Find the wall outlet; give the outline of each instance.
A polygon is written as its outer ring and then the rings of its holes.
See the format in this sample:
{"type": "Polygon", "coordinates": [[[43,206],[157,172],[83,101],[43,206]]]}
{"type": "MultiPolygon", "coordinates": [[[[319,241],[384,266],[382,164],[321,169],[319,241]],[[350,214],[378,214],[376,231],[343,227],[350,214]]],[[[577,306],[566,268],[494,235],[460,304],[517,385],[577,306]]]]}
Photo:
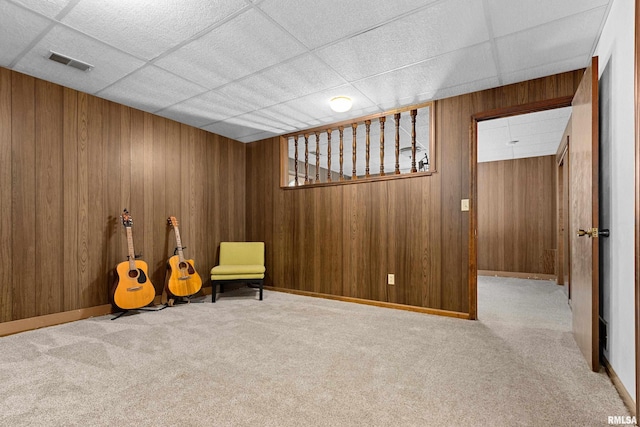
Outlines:
{"type": "Polygon", "coordinates": [[[388,274],[388,284],[391,285],[395,285],[395,275],[393,274],[388,274]]]}

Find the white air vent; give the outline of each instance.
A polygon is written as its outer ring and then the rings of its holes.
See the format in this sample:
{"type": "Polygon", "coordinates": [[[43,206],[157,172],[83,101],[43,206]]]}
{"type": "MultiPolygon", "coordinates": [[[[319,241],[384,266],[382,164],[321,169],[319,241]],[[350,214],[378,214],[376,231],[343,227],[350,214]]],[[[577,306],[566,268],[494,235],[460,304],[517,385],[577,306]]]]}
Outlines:
{"type": "Polygon", "coordinates": [[[57,53],[53,51],[50,51],[49,59],[74,68],[78,69],[82,71],[89,71],[94,68],[94,66],[79,60],[57,53]]]}

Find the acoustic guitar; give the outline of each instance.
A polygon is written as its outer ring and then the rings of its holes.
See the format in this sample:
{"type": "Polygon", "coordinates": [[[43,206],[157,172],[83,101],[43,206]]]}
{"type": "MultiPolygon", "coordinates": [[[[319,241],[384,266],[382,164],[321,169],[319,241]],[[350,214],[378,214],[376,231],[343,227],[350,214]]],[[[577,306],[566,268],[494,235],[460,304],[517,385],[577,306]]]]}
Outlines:
{"type": "Polygon", "coordinates": [[[112,289],[112,301],[113,305],[122,310],[131,310],[144,307],[152,303],[155,297],[155,288],[148,276],[148,266],[144,261],[135,259],[135,255],[132,234],[132,227],[133,221],[131,216],[125,208],[122,215],[122,222],[127,234],[128,250],[128,261],[119,263],[116,267],[116,281],[112,289]]]}
{"type": "MultiPolygon", "coordinates": [[[[170,216],[167,221],[169,226],[174,228],[177,250],[177,254],[169,258],[168,265],[170,275],[166,287],[167,293],[169,297],[184,297],[192,295],[200,291],[202,284],[201,278],[195,269],[193,260],[186,260],[184,256],[178,226],[178,221],[174,216],[170,216]]],[[[171,299],[169,305],[173,305],[171,299]]]]}

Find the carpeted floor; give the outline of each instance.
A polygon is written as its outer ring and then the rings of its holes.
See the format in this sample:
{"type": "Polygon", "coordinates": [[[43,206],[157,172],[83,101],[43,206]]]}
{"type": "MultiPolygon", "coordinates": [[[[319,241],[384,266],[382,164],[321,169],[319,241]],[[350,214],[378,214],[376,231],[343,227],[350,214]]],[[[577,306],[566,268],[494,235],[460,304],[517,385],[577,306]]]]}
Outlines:
{"type": "Polygon", "coordinates": [[[562,288],[551,282],[480,277],[479,282],[479,321],[468,321],[376,307],[265,291],[264,301],[257,301],[256,290],[244,288],[224,294],[217,303],[190,303],[155,312],[141,312],[112,320],[110,315],[0,338],[0,426],[475,426],[606,426],[607,416],[629,415],[606,374],[590,372],[571,336],[570,314],[562,288]]]}

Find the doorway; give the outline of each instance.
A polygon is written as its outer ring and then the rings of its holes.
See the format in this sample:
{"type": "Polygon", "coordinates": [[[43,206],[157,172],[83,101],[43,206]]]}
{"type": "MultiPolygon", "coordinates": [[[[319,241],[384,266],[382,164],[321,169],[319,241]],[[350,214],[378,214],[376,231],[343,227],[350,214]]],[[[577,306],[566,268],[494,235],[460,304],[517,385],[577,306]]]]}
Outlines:
{"type": "MultiPolygon", "coordinates": [[[[470,140],[471,145],[470,150],[472,154],[471,192],[473,203],[478,204],[478,159],[482,160],[485,154],[479,154],[478,147],[478,129],[481,122],[497,119],[506,118],[531,113],[542,112],[555,109],[570,107],[572,102],[573,96],[566,96],[564,97],[488,111],[476,114],[471,117],[470,140]]],[[[479,251],[477,246],[478,214],[478,209],[472,209],[470,220],[470,264],[471,266],[469,280],[470,318],[474,319],[478,318],[477,307],[477,296],[478,288],[477,284],[478,276],[478,269],[483,273],[478,263],[478,255],[479,251]]],[[[515,153],[515,146],[513,149],[515,153]]]]}
{"type": "Polygon", "coordinates": [[[561,222],[562,200],[557,196],[562,186],[562,177],[558,174],[557,157],[571,114],[571,107],[563,107],[479,121],[477,127],[477,212],[478,218],[477,257],[478,275],[531,279],[552,280],[563,283],[557,276],[562,276],[561,239],[559,232],[561,222]]]}

